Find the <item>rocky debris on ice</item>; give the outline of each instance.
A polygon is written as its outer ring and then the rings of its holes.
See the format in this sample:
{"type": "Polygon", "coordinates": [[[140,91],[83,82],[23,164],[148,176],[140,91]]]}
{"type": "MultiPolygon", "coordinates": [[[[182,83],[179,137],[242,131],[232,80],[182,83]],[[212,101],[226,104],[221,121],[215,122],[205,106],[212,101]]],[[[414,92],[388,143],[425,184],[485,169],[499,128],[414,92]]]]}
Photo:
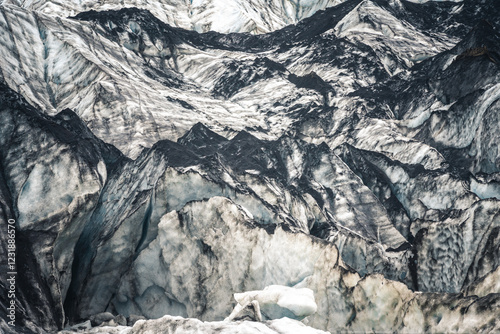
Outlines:
{"type": "Polygon", "coordinates": [[[132,314],[127,317],[127,326],[133,326],[137,321],[141,320],[145,320],[147,319],[143,316],[141,316],[132,314]]]}
{"type": "Polygon", "coordinates": [[[129,316],[129,328],[123,315],[115,316],[108,311],[91,316],[86,322],[69,327],[59,334],[78,332],[83,333],[118,333],[122,334],[135,333],[183,333],[237,333],[326,333],[326,332],[311,328],[292,318],[303,318],[316,313],[317,307],[314,298],[313,291],[307,288],[293,288],[285,286],[271,285],[262,290],[234,294],[237,304],[232,313],[222,322],[203,322],[197,319],[166,315],[158,319],[145,321],[134,316],[129,316]]]}
{"type": "Polygon", "coordinates": [[[203,322],[197,319],[187,319],[180,317],[165,316],[157,320],[140,321],[131,329],[130,334],[148,332],[153,333],[191,333],[195,334],[200,332],[209,334],[222,333],[241,333],[256,334],[261,333],[272,334],[285,333],[326,334],[327,332],[309,327],[298,321],[286,318],[262,322],[251,322],[247,321],[229,322],[203,322]]]}
{"type": "Polygon", "coordinates": [[[98,326],[111,321],[115,321],[115,316],[109,312],[104,312],[91,316],[90,319],[91,323],[93,327],[98,326]]]}
{"type": "Polygon", "coordinates": [[[82,332],[86,331],[91,330],[93,326],[91,320],[88,320],[77,324],[71,325],[73,326],[69,326],[62,332],[82,332]]]}
{"type": "Polygon", "coordinates": [[[262,314],[261,314],[259,302],[255,300],[247,303],[242,306],[238,303],[233,311],[229,317],[224,320],[226,321],[239,321],[243,320],[256,321],[262,321],[262,314]]]}
{"type": "Polygon", "coordinates": [[[106,333],[121,333],[122,330],[127,329],[127,326],[132,327],[137,321],[142,320],[146,320],[143,316],[131,315],[127,318],[120,314],[116,316],[109,312],[103,312],[98,314],[90,316],[89,320],[70,326],[68,326],[62,331],[59,333],[71,333],[76,332],[93,333],[103,331],[109,331],[106,333]]]}

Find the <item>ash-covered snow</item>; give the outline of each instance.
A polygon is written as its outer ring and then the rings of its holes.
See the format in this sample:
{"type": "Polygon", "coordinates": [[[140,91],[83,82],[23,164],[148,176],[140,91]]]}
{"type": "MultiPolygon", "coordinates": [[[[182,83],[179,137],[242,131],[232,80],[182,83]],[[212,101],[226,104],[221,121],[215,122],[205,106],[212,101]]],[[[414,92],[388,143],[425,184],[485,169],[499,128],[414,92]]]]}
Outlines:
{"type": "MultiPolygon", "coordinates": [[[[499,141],[500,89],[499,8],[493,1],[463,2],[378,0],[318,1],[144,1],[68,2],[3,0],[0,11],[0,218],[16,220],[17,265],[25,271],[18,281],[18,327],[10,328],[0,312],[1,332],[52,333],[105,313],[108,327],[86,329],[90,332],[192,331],[330,332],[498,332],[498,303],[500,160],[499,141]],[[236,308],[235,321],[221,322],[236,308]]],[[[0,233],[0,258],[7,258],[7,234],[0,233]]],[[[0,297],[7,289],[0,282],[0,297]]]]}

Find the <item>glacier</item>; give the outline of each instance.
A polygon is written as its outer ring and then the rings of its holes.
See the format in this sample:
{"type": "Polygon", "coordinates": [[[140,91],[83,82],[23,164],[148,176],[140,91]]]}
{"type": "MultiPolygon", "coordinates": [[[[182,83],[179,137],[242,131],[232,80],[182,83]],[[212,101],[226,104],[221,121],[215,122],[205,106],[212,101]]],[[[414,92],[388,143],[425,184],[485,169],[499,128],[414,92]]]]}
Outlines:
{"type": "MultiPolygon", "coordinates": [[[[0,331],[7,333],[69,333],[82,330],[88,333],[235,332],[278,333],[499,332],[500,198],[499,104],[500,96],[500,12],[494,1],[465,0],[458,2],[386,0],[310,1],[170,1],[72,2],[3,0],[0,4],[0,213],[2,222],[16,220],[16,327],[9,326],[5,311],[0,313],[0,331]]],[[[7,262],[1,260],[0,309],[8,309],[7,262]]],[[[0,258],[7,258],[7,233],[0,232],[0,258]]]]}

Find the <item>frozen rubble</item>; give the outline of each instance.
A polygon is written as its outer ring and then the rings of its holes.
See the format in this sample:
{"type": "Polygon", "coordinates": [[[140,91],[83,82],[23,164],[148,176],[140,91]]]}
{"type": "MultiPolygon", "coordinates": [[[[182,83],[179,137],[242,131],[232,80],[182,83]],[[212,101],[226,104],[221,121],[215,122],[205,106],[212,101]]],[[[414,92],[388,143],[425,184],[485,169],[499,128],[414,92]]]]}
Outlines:
{"type": "MultiPolygon", "coordinates": [[[[177,316],[171,316],[167,315],[158,319],[138,322],[132,327],[119,326],[113,327],[108,326],[98,327],[82,331],[79,333],[112,334],[118,334],[149,333],[153,334],[168,333],[178,334],[201,333],[211,334],[220,333],[234,333],[257,334],[262,333],[269,334],[290,333],[313,334],[326,334],[327,332],[309,327],[298,321],[286,318],[262,322],[241,321],[235,322],[218,321],[216,322],[205,322],[192,318],[184,318],[177,316]]],[[[64,330],[58,333],[63,334],[75,333],[75,331],[64,330]]]]}

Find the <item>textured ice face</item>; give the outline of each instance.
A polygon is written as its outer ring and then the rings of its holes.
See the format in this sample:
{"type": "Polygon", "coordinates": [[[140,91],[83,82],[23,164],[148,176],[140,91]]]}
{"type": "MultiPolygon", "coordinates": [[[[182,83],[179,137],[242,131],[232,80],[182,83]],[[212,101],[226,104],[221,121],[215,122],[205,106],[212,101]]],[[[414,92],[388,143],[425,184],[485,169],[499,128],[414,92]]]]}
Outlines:
{"type": "Polygon", "coordinates": [[[354,42],[361,42],[370,46],[375,51],[385,70],[391,75],[395,75],[405,70],[416,62],[452,47],[458,40],[450,39],[444,35],[431,37],[419,31],[404,21],[399,20],[391,12],[404,10],[402,4],[398,1],[389,2],[388,8],[380,7],[377,2],[363,1],[357,8],[347,15],[335,26],[333,33],[338,37],[342,37],[354,42]]]}
{"type": "MultiPolygon", "coordinates": [[[[44,329],[56,328],[64,325],[64,314],[62,303],[66,296],[68,286],[72,278],[71,269],[74,256],[74,247],[107,179],[104,152],[107,148],[105,144],[93,136],[77,140],[69,129],[85,126],[73,112],[60,113],[62,118],[68,116],[67,120],[48,118],[30,106],[2,84],[0,90],[1,120],[0,129],[2,164],[2,177],[0,178],[1,210],[2,221],[16,217],[16,245],[18,252],[16,263],[18,270],[26,268],[26,275],[18,277],[17,284],[25,287],[26,297],[19,298],[17,308],[28,302],[38,305],[36,310],[28,309],[18,315],[20,323],[24,322],[26,327],[33,331],[38,327],[44,329]],[[47,294],[53,296],[47,299],[47,294]]],[[[2,233],[2,238],[7,246],[6,234],[2,233]]],[[[121,155],[115,148],[114,153],[121,155]]]]}
{"type": "MultiPolygon", "coordinates": [[[[325,243],[316,241],[305,235],[286,232],[278,228],[271,234],[253,226],[251,221],[238,206],[223,197],[213,197],[211,200],[189,203],[179,212],[171,212],[163,217],[159,227],[158,237],[137,257],[130,273],[125,275],[113,304],[121,314],[142,311],[153,317],[155,312],[193,316],[208,320],[231,310],[231,292],[254,288],[266,284],[285,284],[289,286],[297,282],[296,287],[312,289],[316,298],[317,312],[308,317],[308,324],[313,327],[327,329],[333,332],[343,329],[354,332],[398,330],[410,332],[421,332],[429,324],[447,332],[450,328],[470,329],[471,323],[482,323],[481,318],[492,319],[498,299],[495,294],[481,299],[474,297],[469,299],[445,294],[440,295],[415,293],[401,283],[387,280],[380,275],[370,275],[361,280],[358,274],[345,270],[335,248],[325,243]],[[457,306],[465,311],[463,321],[455,321],[458,310],[450,305],[457,306]],[[477,313],[477,308],[482,308],[484,313],[477,313]],[[154,306],[150,304],[151,299],[155,301],[154,306]]],[[[261,291],[253,291],[234,295],[239,304],[253,298],[263,307],[272,302],[301,311],[310,299],[307,295],[298,299],[287,300],[286,294],[291,293],[290,288],[276,287],[261,291]]],[[[155,324],[159,326],[168,319],[163,318],[155,324]]],[[[143,330],[146,323],[141,323],[135,325],[143,330]]],[[[231,328],[236,324],[225,323],[231,328]]]]}
{"type": "MultiPolygon", "coordinates": [[[[337,95],[342,96],[360,87],[365,87],[388,75],[394,74],[394,69],[387,72],[386,55],[394,58],[394,68],[406,68],[411,61],[396,55],[417,52],[424,46],[432,55],[452,45],[439,39],[426,36],[412,40],[415,44],[402,43],[391,45],[393,39],[357,40],[366,35],[355,29],[345,36],[331,33],[348,23],[355,25],[354,15],[369,5],[381,12],[376,15],[387,27],[396,24],[396,19],[387,15],[389,9],[358,1],[349,1],[337,12],[330,9],[320,14],[320,19],[305,21],[300,25],[259,37],[239,35],[233,39],[223,35],[199,35],[167,26],[148,12],[130,9],[106,13],[83,13],[78,20],[56,19],[51,15],[39,14],[12,6],[3,7],[0,22],[4,32],[13,31],[3,39],[0,52],[6,61],[1,67],[7,84],[25,95],[30,102],[50,114],[68,108],[75,110],[97,136],[114,145],[132,158],[137,157],[143,147],[150,147],[160,139],[176,139],[199,121],[226,135],[245,128],[260,138],[275,139],[291,128],[302,114],[313,111],[321,112],[327,105],[331,111],[344,106],[333,98],[337,95]],[[280,47],[292,39],[297,39],[297,45],[289,49],[280,47]],[[318,31],[315,21],[320,21],[324,27],[318,31]],[[313,36],[318,42],[308,43],[313,36]],[[24,31],[31,31],[25,40],[24,31]],[[248,44],[254,51],[245,51],[248,44]],[[352,54],[361,59],[353,61],[352,54]],[[387,53],[382,48],[390,47],[387,53]]],[[[416,30],[401,28],[404,37],[416,30]]]]}
{"type": "MultiPolygon", "coordinates": [[[[348,168],[342,161],[325,146],[316,146],[286,137],[274,142],[261,141],[247,133],[241,133],[231,140],[227,140],[198,124],[176,143],[163,141],[141,155],[137,160],[124,163],[109,180],[99,202],[76,247],[78,265],[75,269],[71,289],[71,300],[79,303],[74,311],[86,317],[100,310],[108,304],[131,260],[156,238],[161,217],[171,210],[180,210],[188,203],[222,195],[235,203],[260,227],[272,231],[280,224],[295,232],[315,235],[337,245],[345,262],[363,275],[372,272],[380,272],[389,277],[411,284],[408,259],[411,255],[408,242],[386,216],[386,212],[377,199],[348,168]],[[204,145],[199,146],[200,138],[205,138],[204,145]]],[[[160,308],[156,308],[155,318],[165,311],[160,308]]],[[[186,315],[180,307],[175,314],[186,315]]]]}
{"type": "MultiPolygon", "coordinates": [[[[84,317],[101,312],[108,305],[121,314],[142,314],[156,319],[166,313],[209,320],[219,320],[228,315],[233,307],[232,295],[237,292],[259,289],[274,284],[311,289],[316,297],[317,313],[309,316],[310,326],[336,331],[347,326],[351,331],[400,329],[422,330],[420,319],[429,322],[438,317],[452,319],[455,315],[444,310],[451,304],[470,306],[461,329],[493,312],[483,306],[497,303],[491,295],[467,300],[448,295],[422,295],[413,293],[403,284],[388,280],[380,275],[367,275],[362,281],[359,274],[346,269],[345,260],[363,274],[378,271],[405,281],[411,268],[406,268],[405,251],[384,251],[382,239],[390,235],[389,230],[378,231],[376,236],[353,237],[352,231],[338,223],[331,225],[339,230],[325,236],[334,243],[319,240],[311,235],[313,225],[282,219],[282,227],[265,227],[265,217],[259,214],[263,208],[291,218],[298,215],[287,214],[305,205],[311,209],[305,215],[307,221],[313,217],[324,224],[336,217],[342,222],[343,212],[328,210],[327,202],[333,199],[329,190],[321,194],[320,184],[345,196],[337,206],[350,202],[362,212],[371,207],[370,202],[352,202],[358,199],[349,189],[355,186],[359,195],[368,190],[345,168],[353,163],[354,155],[344,163],[325,146],[316,146],[285,138],[268,144],[243,132],[229,141],[198,125],[186,134],[177,144],[165,141],[146,151],[135,162],[124,158],[117,164],[106,145],[89,134],[91,150],[70,150],[75,156],[87,159],[97,180],[105,180],[106,187],[100,191],[100,201],[87,204],[84,232],[75,232],[81,240],[67,239],[68,244],[76,244],[75,261],[69,255],[66,261],[73,261],[71,282],[61,279],[55,287],[68,291],[69,300],[80,300],[80,305],[66,304],[66,311],[77,312],[84,317]],[[295,191],[283,196],[287,185],[296,185],[307,180],[315,191],[299,200],[295,191]],[[366,237],[378,243],[375,255],[366,237]],[[216,153],[217,160],[204,157],[203,152],[216,153]],[[88,152],[96,152],[96,156],[87,156],[88,152]],[[382,322],[379,314],[386,314],[382,322]],[[104,160],[108,169],[102,167],[104,160]]],[[[412,232],[416,237],[416,282],[424,290],[454,291],[497,267],[497,257],[487,245],[496,238],[498,202],[492,199],[474,204],[464,214],[470,222],[460,226],[463,216],[443,222],[448,226],[457,225],[456,229],[440,229],[441,221],[412,223],[412,232]],[[436,279],[434,261],[427,261],[440,255],[437,269],[447,274],[436,279]],[[474,271],[467,272],[468,263],[474,263],[474,271]],[[477,240],[492,239],[478,247],[477,240]],[[443,271],[442,264],[455,264],[443,271]],[[469,262],[462,262],[465,253],[469,262]]],[[[12,126],[14,109],[5,111],[5,131],[33,129],[44,118],[41,133],[64,133],[56,124],[71,130],[79,129],[79,135],[87,133],[80,123],[71,123],[71,114],[50,118],[39,116],[34,124],[16,116],[18,127],[12,126]],[[46,132],[54,127],[60,132],[46,132]]],[[[9,159],[13,171],[20,172],[18,154],[9,159]]],[[[55,147],[63,147],[67,137],[55,136],[55,147]]],[[[39,265],[48,273],[53,264],[38,260],[39,265]]],[[[50,153],[38,149],[34,157],[52,157],[50,153]]],[[[495,291],[485,278],[481,291],[495,291]]],[[[434,324],[446,331],[451,320],[434,324]]],[[[392,160],[391,165],[408,170],[407,165],[392,160]]],[[[71,228],[60,226],[61,235],[71,232],[71,228]]],[[[424,196],[427,187],[412,191],[424,196]]],[[[412,181],[416,176],[410,167],[408,178],[412,181]]],[[[52,296],[62,301],[63,297],[52,291],[52,296]]],[[[72,178],[67,174],[61,174],[61,178],[72,178]]],[[[42,249],[34,242],[30,247],[42,249]]],[[[28,225],[21,225],[24,230],[32,228],[28,225]]],[[[368,156],[368,161],[380,161],[368,156]]],[[[361,154],[353,149],[351,154],[361,154]]]]}
{"type": "Polygon", "coordinates": [[[147,9],[164,22],[177,27],[195,30],[199,32],[215,31],[223,33],[240,32],[247,32],[255,34],[261,34],[280,29],[288,25],[296,23],[302,19],[310,16],[317,11],[339,4],[344,1],[338,0],[300,1],[292,0],[281,1],[243,0],[224,1],[220,0],[204,0],[182,1],[177,0],[145,1],[130,0],[124,1],[107,1],[103,4],[87,0],[82,0],[65,3],[54,1],[39,0],[35,1],[1,0],[5,4],[15,4],[31,10],[35,10],[48,14],[55,14],[65,17],[73,16],[81,12],[92,10],[116,10],[131,7],[147,9]]]}
{"type": "MultiPolygon", "coordinates": [[[[39,327],[51,332],[63,326],[65,318],[76,320],[106,311],[158,318],[167,313],[185,318],[161,320],[157,325],[214,328],[221,326],[188,319],[223,320],[234,307],[233,294],[278,285],[313,290],[318,311],[309,316],[308,324],[321,330],[362,332],[377,331],[443,331],[497,330],[498,284],[494,284],[499,264],[499,154],[498,147],[499,67],[498,6],[471,1],[416,4],[405,1],[349,1],[319,12],[295,25],[265,35],[198,33],[169,26],[150,13],[160,13],[184,26],[183,7],[199,8],[199,22],[238,29],[268,29],[323,6],[326,2],[282,2],[266,7],[261,18],[252,17],[255,9],[238,0],[221,9],[221,2],[168,3],[141,3],[152,11],[129,9],[82,13],[72,19],[59,16],[97,3],[25,2],[26,8],[6,4],[0,7],[0,115],[0,216],[17,218],[21,265],[30,272],[20,282],[22,293],[17,301],[21,324],[33,332],[39,327]]],[[[265,322],[256,326],[263,330],[280,331],[265,322]]],[[[1,234],[0,252],[5,253],[6,236],[1,234]]],[[[227,328],[252,325],[228,322],[227,328]]],[[[107,1],[102,10],[118,4],[107,1]]]]}
{"type": "MultiPolygon", "coordinates": [[[[159,225],[158,237],[137,257],[132,268],[123,280],[113,303],[124,315],[142,310],[152,317],[156,314],[166,313],[175,314],[178,306],[183,306],[181,315],[201,317],[203,319],[221,319],[221,315],[228,315],[232,308],[232,296],[234,292],[261,287],[272,284],[295,285],[316,272],[317,257],[325,251],[332,253],[327,257],[332,261],[338,261],[338,254],[334,247],[324,248],[323,244],[312,240],[304,234],[288,233],[277,227],[272,235],[260,228],[256,228],[240,208],[227,199],[220,197],[214,197],[207,201],[190,203],[178,213],[172,212],[164,216],[159,225]],[[305,243],[300,247],[295,247],[293,251],[288,246],[294,242],[305,243]],[[152,298],[159,301],[153,306],[146,302],[152,298]],[[154,272],[149,268],[158,268],[154,272]],[[137,297],[132,291],[138,291],[137,297]],[[298,265],[292,266],[294,260],[298,265]]],[[[292,305],[283,298],[283,305],[292,305]]]]}

